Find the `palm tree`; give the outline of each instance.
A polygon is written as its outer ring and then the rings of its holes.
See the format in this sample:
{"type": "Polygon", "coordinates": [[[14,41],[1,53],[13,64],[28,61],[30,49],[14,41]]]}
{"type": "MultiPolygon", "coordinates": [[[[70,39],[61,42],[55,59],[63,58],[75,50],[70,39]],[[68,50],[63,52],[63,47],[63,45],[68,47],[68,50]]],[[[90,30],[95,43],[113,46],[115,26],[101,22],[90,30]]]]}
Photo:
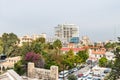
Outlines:
{"type": "Polygon", "coordinates": [[[60,54],[60,49],[62,48],[62,44],[60,40],[57,39],[57,40],[53,42],[53,46],[56,51],[56,54],[60,54]]]}

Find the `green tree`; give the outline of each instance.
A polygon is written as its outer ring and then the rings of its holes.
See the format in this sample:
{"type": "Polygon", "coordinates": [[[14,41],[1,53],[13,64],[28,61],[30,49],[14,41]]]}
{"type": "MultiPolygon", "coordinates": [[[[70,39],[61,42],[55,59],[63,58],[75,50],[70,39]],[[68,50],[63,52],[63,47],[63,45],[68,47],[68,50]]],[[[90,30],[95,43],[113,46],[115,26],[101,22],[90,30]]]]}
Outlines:
{"type": "Polygon", "coordinates": [[[32,47],[32,50],[36,53],[40,53],[38,54],[42,53],[42,49],[43,50],[41,46],[42,44],[39,42],[34,42],[36,41],[32,42],[31,49],[32,47]]]}
{"type": "Polygon", "coordinates": [[[76,66],[81,64],[82,62],[82,58],[80,56],[76,55],[75,56],[75,62],[76,66]]]}
{"type": "Polygon", "coordinates": [[[101,57],[103,58],[99,59],[99,66],[104,67],[106,67],[106,65],[108,61],[106,57],[101,57]]]}
{"type": "Polygon", "coordinates": [[[27,63],[29,62],[33,62],[35,65],[35,67],[42,68],[44,68],[44,64],[45,64],[43,57],[39,54],[33,53],[35,52],[29,52],[25,54],[22,58],[23,59],[14,64],[14,69],[18,74],[22,75],[26,73],[27,69],[27,63]]]}
{"type": "Polygon", "coordinates": [[[0,53],[4,52],[3,51],[3,42],[0,38],[0,53]]]}
{"type": "Polygon", "coordinates": [[[114,64],[112,68],[112,70],[109,76],[108,77],[109,80],[115,80],[120,79],[120,46],[117,46],[115,52],[114,50],[115,55],[115,59],[114,64]]]}
{"type": "Polygon", "coordinates": [[[79,56],[77,56],[80,60],[80,61],[78,61],[79,64],[80,62],[81,61],[81,63],[85,63],[89,56],[88,54],[88,50],[83,50],[85,51],[80,51],[76,54],[79,56]]]}
{"type": "Polygon", "coordinates": [[[104,45],[104,47],[105,47],[107,51],[115,49],[113,48],[118,44],[116,43],[110,43],[110,42],[104,45]]]}
{"type": "Polygon", "coordinates": [[[39,38],[38,38],[34,41],[38,42],[45,43],[46,39],[45,41],[45,38],[41,37],[39,38]]]}
{"type": "Polygon", "coordinates": [[[29,52],[33,52],[37,53],[42,54],[42,53],[44,50],[44,46],[45,42],[44,44],[44,38],[39,38],[31,42],[24,42],[22,46],[21,47],[21,53],[23,56],[27,53],[29,52]],[[41,39],[42,39],[42,40],[41,41],[41,39]]]}
{"type": "Polygon", "coordinates": [[[19,75],[23,75],[27,70],[25,69],[27,69],[27,65],[24,65],[24,64],[23,60],[22,60],[18,61],[18,62],[14,64],[14,69],[19,75]]]}
{"type": "Polygon", "coordinates": [[[56,52],[56,54],[59,54],[60,52],[61,47],[62,49],[62,42],[61,41],[57,39],[57,40],[53,42],[53,47],[55,48],[56,52]]]}
{"type": "Polygon", "coordinates": [[[75,65],[74,66],[75,60],[75,56],[73,50],[68,50],[70,51],[66,52],[65,58],[66,64],[68,68],[69,69],[74,67],[75,65]]]}
{"type": "Polygon", "coordinates": [[[69,75],[68,78],[68,80],[77,80],[77,77],[74,75],[69,75]]]}
{"type": "Polygon", "coordinates": [[[25,54],[29,52],[33,52],[32,51],[31,43],[27,42],[24,42],[22,46],[20,48],[20,55],[23,57],[25,57],[25,54]]]}
{"type": "Polygon", "coordinates": [[[19,44],[19,40],[17,36],[18,35],[16,35],[13,33],[4,33],[1,38],[1,39],[3,43],[3,53],[7,55],[7,56],[11,56],[12,54],[17,53],[15,51],[17,50],[15,50],[17,47],[18,42],[19,44]]]}

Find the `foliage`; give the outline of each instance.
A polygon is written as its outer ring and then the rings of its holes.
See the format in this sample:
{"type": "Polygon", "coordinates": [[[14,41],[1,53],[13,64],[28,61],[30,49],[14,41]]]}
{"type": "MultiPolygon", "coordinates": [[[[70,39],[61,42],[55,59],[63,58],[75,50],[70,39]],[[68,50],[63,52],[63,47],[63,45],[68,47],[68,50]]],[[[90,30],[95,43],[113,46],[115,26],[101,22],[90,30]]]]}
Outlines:
{"type": "Polygon", "coordinates": [[[3,42],[0,38],[0,53],[4,52],[3,51],[3,42]]]}
{"type": "Polygon", "coordinates": [[[111,68],[113,67],[113,62],[115,61],[110,60],[112,61],[108,61],[106,65],[106,67],[111,68]]]}
{"type": "Polygon", "coordinates": [[[45,68],[48,69],[49,69],[51,65],[54,65],[59,66],[59,70],[63,70],[61,69],[62,65],[62,55],[60,54],[56,55],[55,53],[50,53],[46,55],[45,62],[45,68]]]}
{"type": "Polygon", "coordinates": [[[112,70],[110,74],[108,79],[112,80],[116,80],[120,78],[120,46],[118,46],[115,51],[115,57],[116,55],[115,59],[116,58],[114,62],[114,64],[112,68],[112,70]]]}
{"type": "Polygon", "coordinates": [[[112,67],[112,70],[110,74],[107,78],[107,80],[116,80],[120,79],[120,38],[118,38],[119,43],[118,41],[116,45],[114,48],[115,59],[114,63],[112,67]]]}
{"type": "Polygon", "coordinates": [[[29,62],[33,62],[35,65],[35,67],[42,68],[43,68],[45,63],[44,60],[40,54],[37,54],[33,52],[29,52],[27,53],[26,53],[22,60],[17,62],[14,66],[14,69],[18,74],[23,75],[27,70],[27,63],[29,62]]]}
{"type": "Polygon", "coordinates": [[[89,56],[88,53],[88,51],[86,50],[82,51],[79,51],[77,54],[77,59],[78,57],[80,61],[77,62],[79,63],[85,63],[89,56]]]}
{"type": "Polygon", "coordinates": [[[77,77],[74,75],[69,75],[68,78],[68,80],[77,80],[77,77]]]}
{"type": "Polygon", "coordinates": [[[39,42],[34,42],[36,41],[32,42],[32,43],[31,47],[34,52],[37,53],[41,53],[42,51],[41,47],[42,49],[41,45],[43,45],[39,42]]]}
{"type": "Polygon", "coordinates": [[[25,61],[30,62],[34,62],[36,67],[44,67],[44,61],[40,55],[41,54],[37,54],[33,52],[28,52],[25,56],[25,61]]]}
{"type": "Polygon", "coordinates": [[[40,55],[32,52],[28,52],[25,57],[25,61],[31,62],[35,62],[39,60],[40,59],[40,55]]]}
{"type": "Polygon", "coordinates": [[[64,61],[67,68],[68,66],[68,70],[69,69],[74,67],[75,60],[75,56],[73,50],[68,50],[70,51],[66,52],[66,54],[64,58],[64,61]]]}
{"type": "Polygon", "coordinates": [[[99,59],[99,66],[104,67],[106,67],[106,65],[108,61],[106,57],[101,57],[103,58],[99,59]]]}
{"type": "Polygon", "coordinates": [[[60,40],[57,39],[57,40],[53,42],[53,45],[55,49],[61,49],[62,48],[62,44],[60,40]]]}
{"type": "Polygon", "coordinates": [[[35,40],[37,42],[45,43],[45,38],[41,37],[35,40]]]}
{"type": "Polygon", "coordinates": [[[1,39],[3,43],[3,47],[2,45],[3,49],[3,53],[7,55],[7,56],[11,56],[11,54],[17,53],[16,50],[18,42],[19,44],[19,40],[17,36],[18,35],[16,35],[13,33],[4,33],[1,38],[1,39]]]}
{"type": "Polygon", "coordinates": [[[26,69],[27,66],[23,65],[23,61],[21,60],[19,61],[18,62],[14,64],[14,69],[19,75],[23,75],[27,70],[26,69]]]}
{"type": "Polygon", "coordinates": [[[110,42],[104,45],[106,46],[104,46],[106,49],[108,51],[112,49],[114,49],[114,47],[115,47],[117,43],[110,43],[110,42]]]}

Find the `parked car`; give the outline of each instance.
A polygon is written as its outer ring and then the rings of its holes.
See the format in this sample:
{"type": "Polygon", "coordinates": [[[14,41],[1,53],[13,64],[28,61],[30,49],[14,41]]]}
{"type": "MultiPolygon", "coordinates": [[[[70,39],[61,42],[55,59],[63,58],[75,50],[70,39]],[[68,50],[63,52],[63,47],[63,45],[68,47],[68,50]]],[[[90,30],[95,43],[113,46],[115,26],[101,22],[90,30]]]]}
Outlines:
{"type": "Polygon", "coordinates": [[[87,65],[85,64],[84,64],[79,67],[82,68],[83,68],[87,65]]]}
{"type": "Polygon", "coordinates": [[[78,69],[77,68],[73,68],[73,70],[75,73],[78,69]]]}
{"type": "Polygon", "coordinates": [[[92,64],[92,60],[88,60],[85,62],[89,65],[92,64]]]}
{"type": "Polygon", "coordinates": [[[110,72],[112,70],[109,69],[108,69],[104,70],[104,72],[105,74],[110,72]]]}
{"type": "Polygon", "coordinates": [[[77,75],[78,77],[79,78],[83,76],[83,74],[81,73],[77,75]]]}
{"type": "Polygon", "coordinates": [[[72,69],[71,69],[67,72],[70,74],[71,74],[75,71],[72,69]]]}
{"type": "Polygon", "coordinates": [[[94,77],[93,80],[101,80],[101,78],[99,77],[94,77]]]}
{"type": "Polygon", "coordinates": [[[92,75],[88,75],[86,79],[87,80],[93,80],[93,79],[92,75]]]}
{"type": "Polygon", "coordinates": [[[61,71],[59,74],[59,78],[62,78],[68,76],[69,73],[68,70],[63,70],[65,71],[61,71]]]}

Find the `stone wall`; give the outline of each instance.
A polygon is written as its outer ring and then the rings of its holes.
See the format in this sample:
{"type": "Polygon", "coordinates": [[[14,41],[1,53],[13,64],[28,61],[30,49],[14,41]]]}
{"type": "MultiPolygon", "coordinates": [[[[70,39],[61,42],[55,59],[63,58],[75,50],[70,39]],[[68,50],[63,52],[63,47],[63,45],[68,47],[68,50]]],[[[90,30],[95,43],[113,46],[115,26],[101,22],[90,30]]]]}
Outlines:
{"type": "Polygon", "coordinates": [[[52,66],[51,65],[50,70],[40,68],[36,68],[34,67],[34,63],[30,63],[32,62],[28,63],[28,77],[32,78],[36,78],[40,80],[58,80],[58,67],[56,66],[52,66]]]}

